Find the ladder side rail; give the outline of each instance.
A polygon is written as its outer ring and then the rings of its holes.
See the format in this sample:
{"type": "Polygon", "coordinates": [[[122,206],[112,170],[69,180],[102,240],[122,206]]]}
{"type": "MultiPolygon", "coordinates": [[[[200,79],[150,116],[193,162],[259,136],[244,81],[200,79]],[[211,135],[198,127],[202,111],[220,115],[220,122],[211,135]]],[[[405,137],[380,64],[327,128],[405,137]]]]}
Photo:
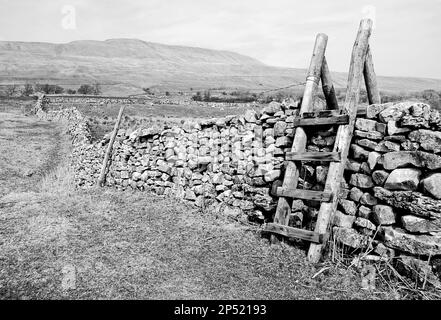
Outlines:
{"type": "MultiPolygon", "coordinates": [[[[302,102],[300,109],[300,116],[304,112],[309,112],[313,110],[313,105],[314,95],[319,84],[322,64],[328,39],[327,35],[321,33],[317,35],[314,48],[313,53],[308,71],[302,102]]],[[[291,211],[290,201],[292,203],[293,199],[288,199],[284,197],[280,197],[278,201],[276,212],[274,216],[274,223],[284,225],[288,224],[291,211]]],[[[298,184],[299,172],[298,164],[292,162],[288,162],[286,167],[282,186],[285,188],[289,188],[296,189],[298,184]]],[[[293,143],[291,150],[293,152],[303,152],[306,147],[307,137],[305,131],[302,127],[297,127],[295,131],[293,143]]],[[[279,241],[277,236],[272,235],[270,239],[271,243],[276,243],[279,241]]]]}

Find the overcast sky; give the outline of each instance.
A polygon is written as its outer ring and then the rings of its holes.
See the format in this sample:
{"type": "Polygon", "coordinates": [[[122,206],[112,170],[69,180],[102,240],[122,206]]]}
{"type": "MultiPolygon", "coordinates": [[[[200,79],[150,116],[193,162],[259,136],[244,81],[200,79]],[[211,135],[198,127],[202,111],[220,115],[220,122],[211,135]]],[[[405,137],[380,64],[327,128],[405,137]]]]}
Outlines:
{"type": "Polygon", "coordinates": [[[251,0],[50,0],[0,0],[0,40],[22,41],[65,42],[88,39],[101,40],[112,38],[136,38],[147,41],[228,50],[251,56],[270,65],[303,68],[308,66],[315,36],[319,31],[328,34],[327,61],[333,71],[347,71],[353,43],[360,19],[367,14],[375,18],[375,29],[371,39],[371,45],[377,73],[383,75],[441,78],[441,0],[331,0],[273,0],[267,1],[251,0]],[[75,9],[75,25],[73,24],[71,7],[75,9]]]}

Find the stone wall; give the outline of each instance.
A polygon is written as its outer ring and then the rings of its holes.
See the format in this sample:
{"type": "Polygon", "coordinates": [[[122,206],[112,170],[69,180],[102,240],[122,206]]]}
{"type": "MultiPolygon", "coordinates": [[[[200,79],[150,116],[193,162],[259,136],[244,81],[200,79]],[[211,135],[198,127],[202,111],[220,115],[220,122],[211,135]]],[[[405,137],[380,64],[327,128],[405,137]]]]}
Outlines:
{"type": "Polygon", "coordinates": [[[83,96],[79,95],[45,95],[48,102],[53,103],[59,104],[70,103],[75,103],[89,105],[96,105],[119,104],[152,104],[152,99],[146,98],[145,97],[141,98],[131,97],[132,98],[124,97],[119,97],[95,96],[87,95],[83,96]]]}
{"type": "MultiPolygon", "coordinates": [[[[419,278],[422,271],[430,283],[440,285],[433,271],[437,272],[441,254],[441,118],[438,111],[432,110],[428,105],[416,102],[403,102],[367,106],[365,115],[357,119],[340,200],[338,210],[333,218],[333,234],[337,242],[356,252],[369,252],[367,258],[372,260],[393,259],[401,270],[411,272],[419,278]]],[[[106,182],[109,187],[147,191],[192,201],[199,206],[211,206],[219,212],[236,218],[265,222],[271,221],[278,200],[269,193],[273,183],[282,179],[286,163],[284,158],[292,143],[294,129],[293,122],[298,113],[297,104],[285,105],[273,101],[260,112],[249,110],[242,116],[233,116],[196,122],[186,122],[180,127],[160,127],[119,129],[106,182]]],[[[79,186],[88,187],[95,185],[98,178],[105,149],[109,140],[108,136],[96,144],[84,143],[74,149],[76,179],[79,186]]],[[[294,200],[289,225],[313,230],[320,203],[314,201],[294,200]]],[[[327,172],[327,163],[304,162],[301,167],[298,188],[323,190],[327,172]]],[[[307,151],[332,151],[336,130],[330,126],[310,129],[307,151]]],[[[71,115],[73,111],[64,111],[71,115]]]]}

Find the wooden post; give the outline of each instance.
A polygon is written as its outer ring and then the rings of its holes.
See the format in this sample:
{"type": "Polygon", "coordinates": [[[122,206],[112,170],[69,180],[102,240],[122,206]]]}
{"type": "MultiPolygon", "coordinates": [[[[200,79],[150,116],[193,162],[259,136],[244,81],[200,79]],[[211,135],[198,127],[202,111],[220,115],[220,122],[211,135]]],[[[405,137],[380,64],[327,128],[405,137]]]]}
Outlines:
{"type": "Polygon", "coordinates": [[[125,105],[124,105],[120,108],[119,112],[110,140],[106,151],[102,166],[98,183],[99,186],[103,186],[105,181],[106,175],[107,164],[109,159],[116,136],[118,131],[125,105]]]}
{"type": "MultiPolygon", "coordinates": [[[[352,138],[359,99],[359,94],[369,39],[372,29],[372,20],[368,19],[363,19],[360,24],[356,40],[353,48],[349,72],[346,96],[344,107],[349,116],[349,124],[340,126],[337,132],[336,141],[333,152],[341,152],[341,163],[331,162],[329,168],[329,172],[326,181],[326,186],[325,191],[329,191],[337,195],[340,188],[340,182],[342,178],[344,169],[344,165],[347,159],[350,143],[352,138]]],[[[315,231],[320,234],[326,233],[328,229],[332,214],[336,211],[339,197],[335,196],[331,202],[323,202],[321,204],[316,224],[315,231]]],[[[321,259],[322,244],[311,244],[308,253],[308,261],[316,263],[321,259]]]]}
{"type": "Polygon", "coordinates": [[[328,109],[339,109],[337,99],[335,94],[335,90],[333,85],[329,69],[326,59],[326,57],[324,57],[321,69],[321,75],[322,87],[328,109]]]}
{"type": "MultiPolygon", "coordinates": [[[[300,113],[307,112],[311,112],[313,109],[313,98],[319,83],[322,64],[328,37],[324,34],[318,34],[316,38],[315,44],[307,77],[301,106],[300,113]]],[[[288,162],[285,172],[282,187],[288,189],[296,189],[299,176],[299,169],[294,162],[288,162]]],[[[291,209],[287,198],[279,197],[277,208],[274,218],[274,223],[285,225],[287,225],[289,221],[289,217],[291,209]]],[[[291,150],[293,152],[301,152],[305,151],[307,139],[304,129],[299,126],[295,131],[293,144],[291,150]]],[[[271,235],[271,243],[277,243],[278,241],[277,236],[271,235]]]]}
{"type": "Polygon", "coordinates": [[[376,75],[374,69],[373,60],[370,48],[369,46],[368,48],[364,65],[364,78],[369,104],[381,104],[381,98],[380,93],[378,88],[376,75]]]}

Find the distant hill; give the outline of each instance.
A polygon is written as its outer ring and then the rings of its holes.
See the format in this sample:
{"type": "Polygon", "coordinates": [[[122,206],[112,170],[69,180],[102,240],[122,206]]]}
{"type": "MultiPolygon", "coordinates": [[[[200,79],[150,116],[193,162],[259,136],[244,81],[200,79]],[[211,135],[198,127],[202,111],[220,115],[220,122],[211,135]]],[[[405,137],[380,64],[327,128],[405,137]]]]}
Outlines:
{"type": "MultiPolygon", "coordinates": [[[[46,82],[59,84],[66,87],[76,87],[83,83],[96,82],[102,83],[105,93],[122,94],[139,93],[143,87],[157,86],[166,90],[187,90],[191,87],[196,89],[213,88],[236,88],[257,90],[280,87],[305,80],[306,69],[284,68],[268,66],[253,58],[232,52],[191,47],[166,45],[133,39],[112,39],[103,41],[76,41],[64,44],[0,41],[0,84],[34,82],[46,82]]],[[[380,89],[394,92],[405,91],[419,91],[427,89],[441,90],[441,80],[435,79],[395,77],[378,77],[380,89]]],[[[332,75],[337,87],[345,87],[347,75],[339,72],[332,75]]],[[[309,57],[305,57],[305,64],[309,62],[309,57]]]]}

